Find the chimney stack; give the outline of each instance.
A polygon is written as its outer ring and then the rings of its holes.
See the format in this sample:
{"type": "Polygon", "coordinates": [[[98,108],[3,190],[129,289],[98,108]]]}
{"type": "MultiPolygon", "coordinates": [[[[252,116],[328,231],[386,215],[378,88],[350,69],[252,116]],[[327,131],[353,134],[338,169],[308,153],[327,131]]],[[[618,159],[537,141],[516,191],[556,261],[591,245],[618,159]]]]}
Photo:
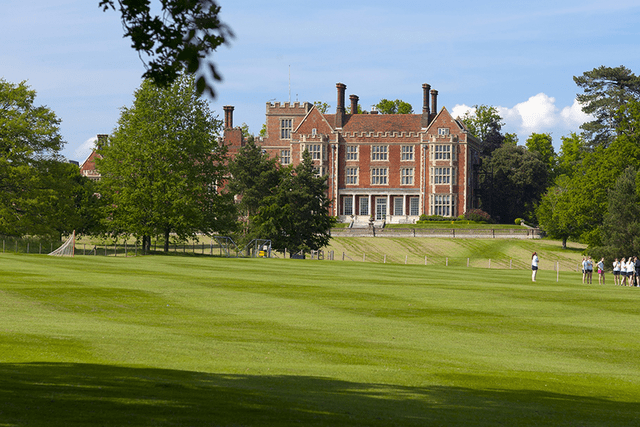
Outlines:
{"type": "Polygon", "coordinates": [[[358,114],[358,105],[359,97],[356,95],[350,95],[351,107],[351,114],[358,114]]]}
{"type": "Polygon", "coordinates": [[[225,117],[225,128],[233,128],[233,114],[234,106],[224,106],[223,109],[224,109],[225,117]]]}
{"type": "Polygon", "coordinates": [[[436,90],[430,90],[432,102],[431,100],[431,102],[433,109],[433,114],[434,116],[438,114],[437,103],[437,99],[438,91],[436,90]]]}
{"type": "Polygon", "coordinates": [[[345,109],[345,97],[346,85],[342,83],[336,83],[337,91],[337,97],[336,120],[336,128],[343,128],[345,109]]]}
{"type": "Polygon", "coordinates": [[[431,87],[430,85],[426,83],[422,85],[423,91],[423,102],[422,115],[421,124],[422,128],[427,128],[430,123],[430,118],[429,95],[429,91],[431,87]]]}

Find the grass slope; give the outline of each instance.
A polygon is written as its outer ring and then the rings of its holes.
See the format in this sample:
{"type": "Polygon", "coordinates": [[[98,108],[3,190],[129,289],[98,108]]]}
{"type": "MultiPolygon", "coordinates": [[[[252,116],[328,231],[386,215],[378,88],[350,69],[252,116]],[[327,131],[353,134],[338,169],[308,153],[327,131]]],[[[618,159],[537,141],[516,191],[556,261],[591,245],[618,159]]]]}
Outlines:
{"type": "Polygon", "coordinates": [[[0,426],[105,425],[327,426],[346,425],[397,426],[454,425],[477,426],[512,425],[612,426],[637,425],[640,418],[640,321],[637,289],[581,284],[579,274],[565,273],[557,284],[555,273],[542,270],[536,283],[531,283],[529,271],[343,262],[162,256],[133,258],[77,257],[72,259],[6,254],[0,256],[0,426]]]}

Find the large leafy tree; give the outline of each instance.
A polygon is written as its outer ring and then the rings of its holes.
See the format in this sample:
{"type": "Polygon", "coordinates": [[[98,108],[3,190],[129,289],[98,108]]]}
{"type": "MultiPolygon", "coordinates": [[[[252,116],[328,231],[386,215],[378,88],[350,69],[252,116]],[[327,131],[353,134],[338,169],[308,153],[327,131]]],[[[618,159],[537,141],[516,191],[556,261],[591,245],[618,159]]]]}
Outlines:
{"type": "Polygon", "coordinates": [[[557,157],[553,146],[551,134],[547,133],[532,133],[526,141],[526,146],[529,151],[537,153],[546,165],[550,176],[552,175],[556,168],[557,157]]]}
{"type": "MultiPolygon", "coordinates": [[[[486,157],[491,155],[493,151],[502,146],[506,138],[501,134],[501,130],[504,125],[502,117],[500,116],[496,107],[484,105],[474,105],[471,110],[466,112],[463,118],[461,119],[471,134],[479,139],[481,144],[481,154],[486,157]]],[[[514,141],[514,136],[509,134],[509,141],[512,142],[514,141]]],[[[515,141],[517,144],[517,136],[515,141]]]]}
{"type": "Polygon", "coordinates": [[[410,104],[399,99],[394,100],[394,101],[386,99],[381,99],[379,103],[375,105],[380,114],[409,114],[413,113],[413,108],[410,104]]]}
{"type": "Polygon", "coordinates": [[[594,116],[594,120],[584,123],[581,127],[584,132],[585,139],[593,146],[603,145],[608,146],[619,133],[620,118],[619,109],[631,100],[640,100],[640,78],[623,65],[615,68],[601,66],[585,73],[581,76],[574,76],[574,81],[585,92],[577,95],[577,99],[583,106],[583,112],[594,116]]]}
{"type": "Polygon", "coordinates": [[[330,239],[330,230],[335,221],[329,214],[329,206],[330,202],[326,194],[328,189],[325,177],[317,176],[310,154],[306,150],[303,154],[303,161],[296,167],[287,169],[275,193],[263,199],[258,213],[255,218],[255,223],[262,238],[271,239],[274,249],[282,251],[286,249],[293,253],[301,251],[317,250],[327,245],[330,239]]]}
{"type": "Polygon", "coordinates": [[[584,140],[581,135],[574,132],[567,136],[561,137],[561,146],[557,156],[556,173],[558,176],[563,175],[570,177],[574,175],[582,160],[586,153],[586,149],[584,140]]]}
{"type": "Polygon", "coordinates": [[[636,254],[640,252],[640,197],[638,196],[637,171],[634,167],[627,167],[617,179],[614,186],[608,192],[608,209],[601,228],[601,237],[602,245],[591,249],[591,253],[599,257],[603,256],[612,259],[618,257],[636,254]]]}
{"type": "Polygon", "coordinates": [[[572,204],[570,188],[570,179],[565,175],[561,175],[556,180],[553,186],[548,189],[542,197],[540,202],[536,209],[536,216],[540,225],[550,237],[562,240],[562,247],[566,249],[566,243],[569,238],[578,238],[580,231],[572,214],[572,204]]]}
{"type": "Polygon", "coordinates": [[[231,196],[219,192],[217,187],[222,184],[225,172],[225,148],[217,143],[221,123],[210,110],[207,102],[197,96],[193,77],[184,75],[168,88],[159,88],[146,79],[135,93],[134,105],[123,109],[116,128],[106,144],[98,148],[102,158],[97,163],[102,176],[102,193],[108,197],[108,230],[112,235],[130,234],[141,238],[147,249],[152,235],[164,235],[164,250],[168,251],[170,235],[174,233],[181,239],[193,237],[198,233],[223,233],[233,228],[236,219],[231,196]]]}
{"type": "Polygon", "coordinates": [[[105,11],[111,9],[120,11],[123,28],[125,32],[124,36],[130,38],[134,49],[139,52],[147,70],[142,76],[151,79],[161,87],[166,87],[173,83],[183,71],[199,74],[196,84],[198,93],[202,93],[206,90],[213,98],[214,94],[213,83],[222,79],[211,58],[217,47],[229,40],[233,35],[230,29],[219,20],[220,7],[214,0],[160,0],[160,10],[155,11],[151,0],[100,0],[99,4],[105,11]]]}
{"type": "Polygon", "coordinates": [[[256,145],[253,137],[249,137],[246,144],[241,148],[233,160],[229,164],[230,177],[228,185],[229,192],[238,196],[238,208],[244,224],[243,235],[254,238],[254,231],[252,225],[253,217],[257,214],[263,199],[275,193],[282,177],[276,159],[269,156],[260,146],[256,145]]]}
{"type": "Polygon", "coordinates": [[[24,82],[14,84],[0,78],[0,234],[21,236],[26,235],[45,235],[56,237],[73,230],[75,211],[72,204],[74,188],[72,175],[80,176],[77,166],[66,164],[59,153],[64,143],[59,132],[60,121],[52,110],[44,106],[39,106],[35,104],[36,93],[24,82]]]}
{"type": "Polygon", "coordinates": [[[532,217],[535,205],[540,199],[546,188],[548,173],[546,165],[537,153],[533,153],[520,146],[508,145],[495,150],[491,158],[487,163],[486,168],[490,173],[486,175],[481,183],[483,194],[490,194],[494,204],[489,208],[491,216],[503,223],[511,223],[518,217],[532,217]]]}

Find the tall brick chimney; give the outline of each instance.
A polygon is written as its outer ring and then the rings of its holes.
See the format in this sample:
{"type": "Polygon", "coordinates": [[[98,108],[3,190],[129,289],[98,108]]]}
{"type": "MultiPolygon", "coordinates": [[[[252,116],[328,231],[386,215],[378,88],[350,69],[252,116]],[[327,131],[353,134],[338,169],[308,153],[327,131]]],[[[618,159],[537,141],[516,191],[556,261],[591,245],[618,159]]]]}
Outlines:
{"type": "Polygon", "coordinates": [[[234,106],[224,106],[225,119],[224,124],[225,128],[233,128],[233,114],[234,106]]]}
{"type": "Polygon", "coordinates": [[[432,102],[431,100],[431,102],[433,110],[433,114],[434,116],[438,114],[437,103],[437,99],[438,91],[436,90],[430,90],[432,102]]]}
{"type": "Polygon", "coordinates": [[[430,123],[430,118],[429,95],[429,91],[431,87],[430,85],[426,83],[422,85],[423,91],[423,103],[421,123],[421,128],[427,128],[430,123]]]}
{"type": "Polygon", "coordinates": [[[337,97],[336,120],[336,128],[342,128],[344,123],[345,107],[345,97],[346,85],[342,83],[336,83],[337,91],[337,97]]]}
{"type": "Polygon", "coordinates": [[[351,104],[351,114],[358,114],[358,105],[359,97],[356,95],[350,95],[349,97],[351,104]]]}

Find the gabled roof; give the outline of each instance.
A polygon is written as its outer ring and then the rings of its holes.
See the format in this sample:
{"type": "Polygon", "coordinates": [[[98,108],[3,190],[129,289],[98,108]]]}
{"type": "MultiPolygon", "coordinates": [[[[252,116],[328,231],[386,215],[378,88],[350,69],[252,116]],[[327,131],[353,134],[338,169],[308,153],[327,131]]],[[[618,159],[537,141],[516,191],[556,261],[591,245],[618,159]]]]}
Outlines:
{"type": "MultiPolygon", "coordinates": [[[[320,113],[318,109],[314,105],[305,116],[298,125],[293,131],[293,133],[298,133],[301,127],[307,123],[310,120],[314,118],[320,122],[320,124],[324,126],[327,133],[331,133],[334,129],[331,123],[335,121],[329,121],[326,116],[320,113]]],[[[320,129],[321,134],[323,129],[320,129]]]]}

